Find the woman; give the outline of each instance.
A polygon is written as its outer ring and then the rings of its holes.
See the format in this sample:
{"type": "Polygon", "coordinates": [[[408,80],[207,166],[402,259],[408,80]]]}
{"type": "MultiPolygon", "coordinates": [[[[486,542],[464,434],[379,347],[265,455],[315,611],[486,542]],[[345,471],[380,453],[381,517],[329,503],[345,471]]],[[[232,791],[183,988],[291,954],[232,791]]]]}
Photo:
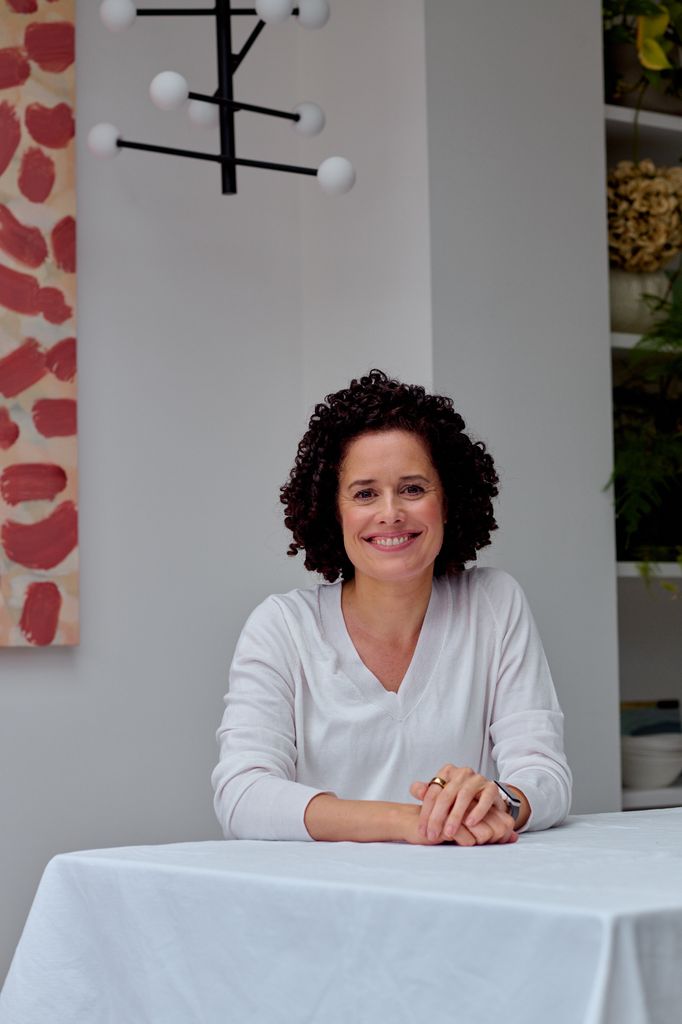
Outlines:
{"type": "Polygon", "coordinates": [[[515,842],[519,830],[548,828],[564,819],[571,799],[571,777],[562,748],[563,718],[537,631],[521,589],[508,574],[491,568],[464,568],[490,540],[498,478],[484,444],[471,442],[450,399],[401,383],[376,370],[316,406],[281,498],[293,540],[288,554],[305,551],[305,568],[320,573],[328,583],[268,598],[252,613],[239,639],[231,669],[224,717],[218,733],[220,760],[212,775],[216,812],[227,838],[315,840],[398,841],[428,845],[451,841],[466,846],[515,842]]]}

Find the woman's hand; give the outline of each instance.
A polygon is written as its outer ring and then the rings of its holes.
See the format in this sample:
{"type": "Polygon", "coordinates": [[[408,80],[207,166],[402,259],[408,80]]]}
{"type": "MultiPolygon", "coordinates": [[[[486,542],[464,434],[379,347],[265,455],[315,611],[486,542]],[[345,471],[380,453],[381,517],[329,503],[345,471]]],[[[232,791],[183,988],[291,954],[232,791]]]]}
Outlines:
{"type": "MultiPolygon", "coordinates": [[[[400,837],[403,842],[414,845],[423,845],[432,846],[441,844],[446,841],[454,842],[461,846],[474,846],[485,842],[484,838],[479,839],[466,827],[462,824],[451,841],[442,835],[434,839],[429,839],[419,828],[421,808],[413,804],[400,805],[400,818],[401,822],[400,837]]],[[[477,828],[485,831],[488,826],[482,825],[477,828]]]]}
{"type": "Polygon", "coordinates": [[[462,845],[502,844],[516,841],[518,837],[514,829],[514,821],[506,811],[506,806],[494,783],[471,769],[447,764],[442,767],[436,775],[447,783],[444,788],[435,783],[415,782],[410,788],[411,795],[422,801],[417,829],[422,842],[454,841],[462,845]],[[466,832],[473,839],[466,842],[466,832]]]}

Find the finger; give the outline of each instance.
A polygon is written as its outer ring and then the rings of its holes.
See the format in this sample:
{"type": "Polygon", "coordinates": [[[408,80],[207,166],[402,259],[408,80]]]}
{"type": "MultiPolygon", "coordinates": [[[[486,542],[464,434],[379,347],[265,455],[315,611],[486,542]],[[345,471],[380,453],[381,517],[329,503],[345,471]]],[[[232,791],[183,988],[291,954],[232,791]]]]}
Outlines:
{"type": "Polygon", "coordinates": [[[450,841],[455,843],[460,846],[471,847],[477,845],[476,839],[472,832],[464,826],[461,826],[460,828],[450,841]]]}
{"type": "Polygon", "coordinates": [[[445,824],[459,795],[458,784],[455,780],[451,780],[444,789],[440,791],[432,805],[426,826],[428,838],[434,838],[443,834],[448,840],[453,838],[462,822],[457,822],[457,827],[452,827],[446,835],[444,832],[445,824]]]}
{"type": "Polygon", "coordinates": [[[410,789],[411,795],[416,799],[421,801],[423,800],[429,783],[416,781],[411,784],[410,789]]]}
{"type": "MultiPolygon", "coordinates": [[[[510,815],[505,812],[500,811],[496,808],[492,808],[487,817],[479,824],[486,825],[492,829],[493,834],[489,842],[494,843],[505,843],[509,841],[514,832],[514,822],[510,815]]],[[[472,826],[472,831],[474,831],[477,826],[472,826]]]]}
{"type": "Polygon", "coordinates": [[[445,791],[436,783],[427,784],[427,788],[424,797],[419,821],[418,830],[422,835],[426,837],[428,833],[428,825],[432,812],[433,808],[437,801],[439,796],[445,791]]]}
{"type": "MultiPolygon", "coordinates": [[[[485,778],[469,770],[469,775],[465,776],[460,784],[454,801],[447,816],[447,820],[442,820],[441,825],[446,835],[450,833],[454,835],[463,822],[464,818],[475,809],[475,802],[478,798],[478,793],[487,782],[485,778]]],[[[438,825],[438,819],[433,823],[438,825]]],[[[428,826],[431,827],[431,821],[428,826]]]]}
{"type": "Polygon", "coordinates": [[[480,822],[480,823],[469,828],[469,830],[476,840],[477,845],[482,845],[494,843],[496,841],[495,832],[491,826],[485,822],[480,822]]]}
{"type": "Polygon", "coordinates": [[[505,805],[494,783],[488,781],[484,788],[479,792],[477,803],[466,819],[465,823],[467,827],[478,824],[478,822],[484,819],[493,806],[501,811],[505,811],[505,805]]]}

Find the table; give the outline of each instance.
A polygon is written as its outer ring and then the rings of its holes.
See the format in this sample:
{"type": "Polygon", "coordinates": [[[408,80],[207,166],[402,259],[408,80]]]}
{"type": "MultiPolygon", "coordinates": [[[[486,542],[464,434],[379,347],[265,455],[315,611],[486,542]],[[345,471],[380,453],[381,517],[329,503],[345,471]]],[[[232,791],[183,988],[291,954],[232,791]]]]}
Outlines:
{"type": "Polygon", "coordinates": [[[206,842],[100,850],[59,855],[46,868],[0,1000],[0,1024],[352,1024],[446,1024],[670,1024],[682,1020],[682,808],[573,817],[559,829],[522,836],[518,844],[501,847],[411,847],[399,844],[206,842]]]}

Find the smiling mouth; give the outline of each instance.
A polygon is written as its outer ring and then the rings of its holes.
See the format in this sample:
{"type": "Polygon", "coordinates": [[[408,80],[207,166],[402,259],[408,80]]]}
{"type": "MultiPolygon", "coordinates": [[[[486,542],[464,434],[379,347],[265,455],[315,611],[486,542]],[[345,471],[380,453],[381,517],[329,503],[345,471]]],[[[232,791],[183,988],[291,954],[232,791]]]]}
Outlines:
{"type": "Polygon", "coordinates": [[[406,533],[387,537],[377,536],[371,537],[366,539],[369,544],[383,550],[389,550],[404,546],[419,536],[419,533],[406,533]]]}

